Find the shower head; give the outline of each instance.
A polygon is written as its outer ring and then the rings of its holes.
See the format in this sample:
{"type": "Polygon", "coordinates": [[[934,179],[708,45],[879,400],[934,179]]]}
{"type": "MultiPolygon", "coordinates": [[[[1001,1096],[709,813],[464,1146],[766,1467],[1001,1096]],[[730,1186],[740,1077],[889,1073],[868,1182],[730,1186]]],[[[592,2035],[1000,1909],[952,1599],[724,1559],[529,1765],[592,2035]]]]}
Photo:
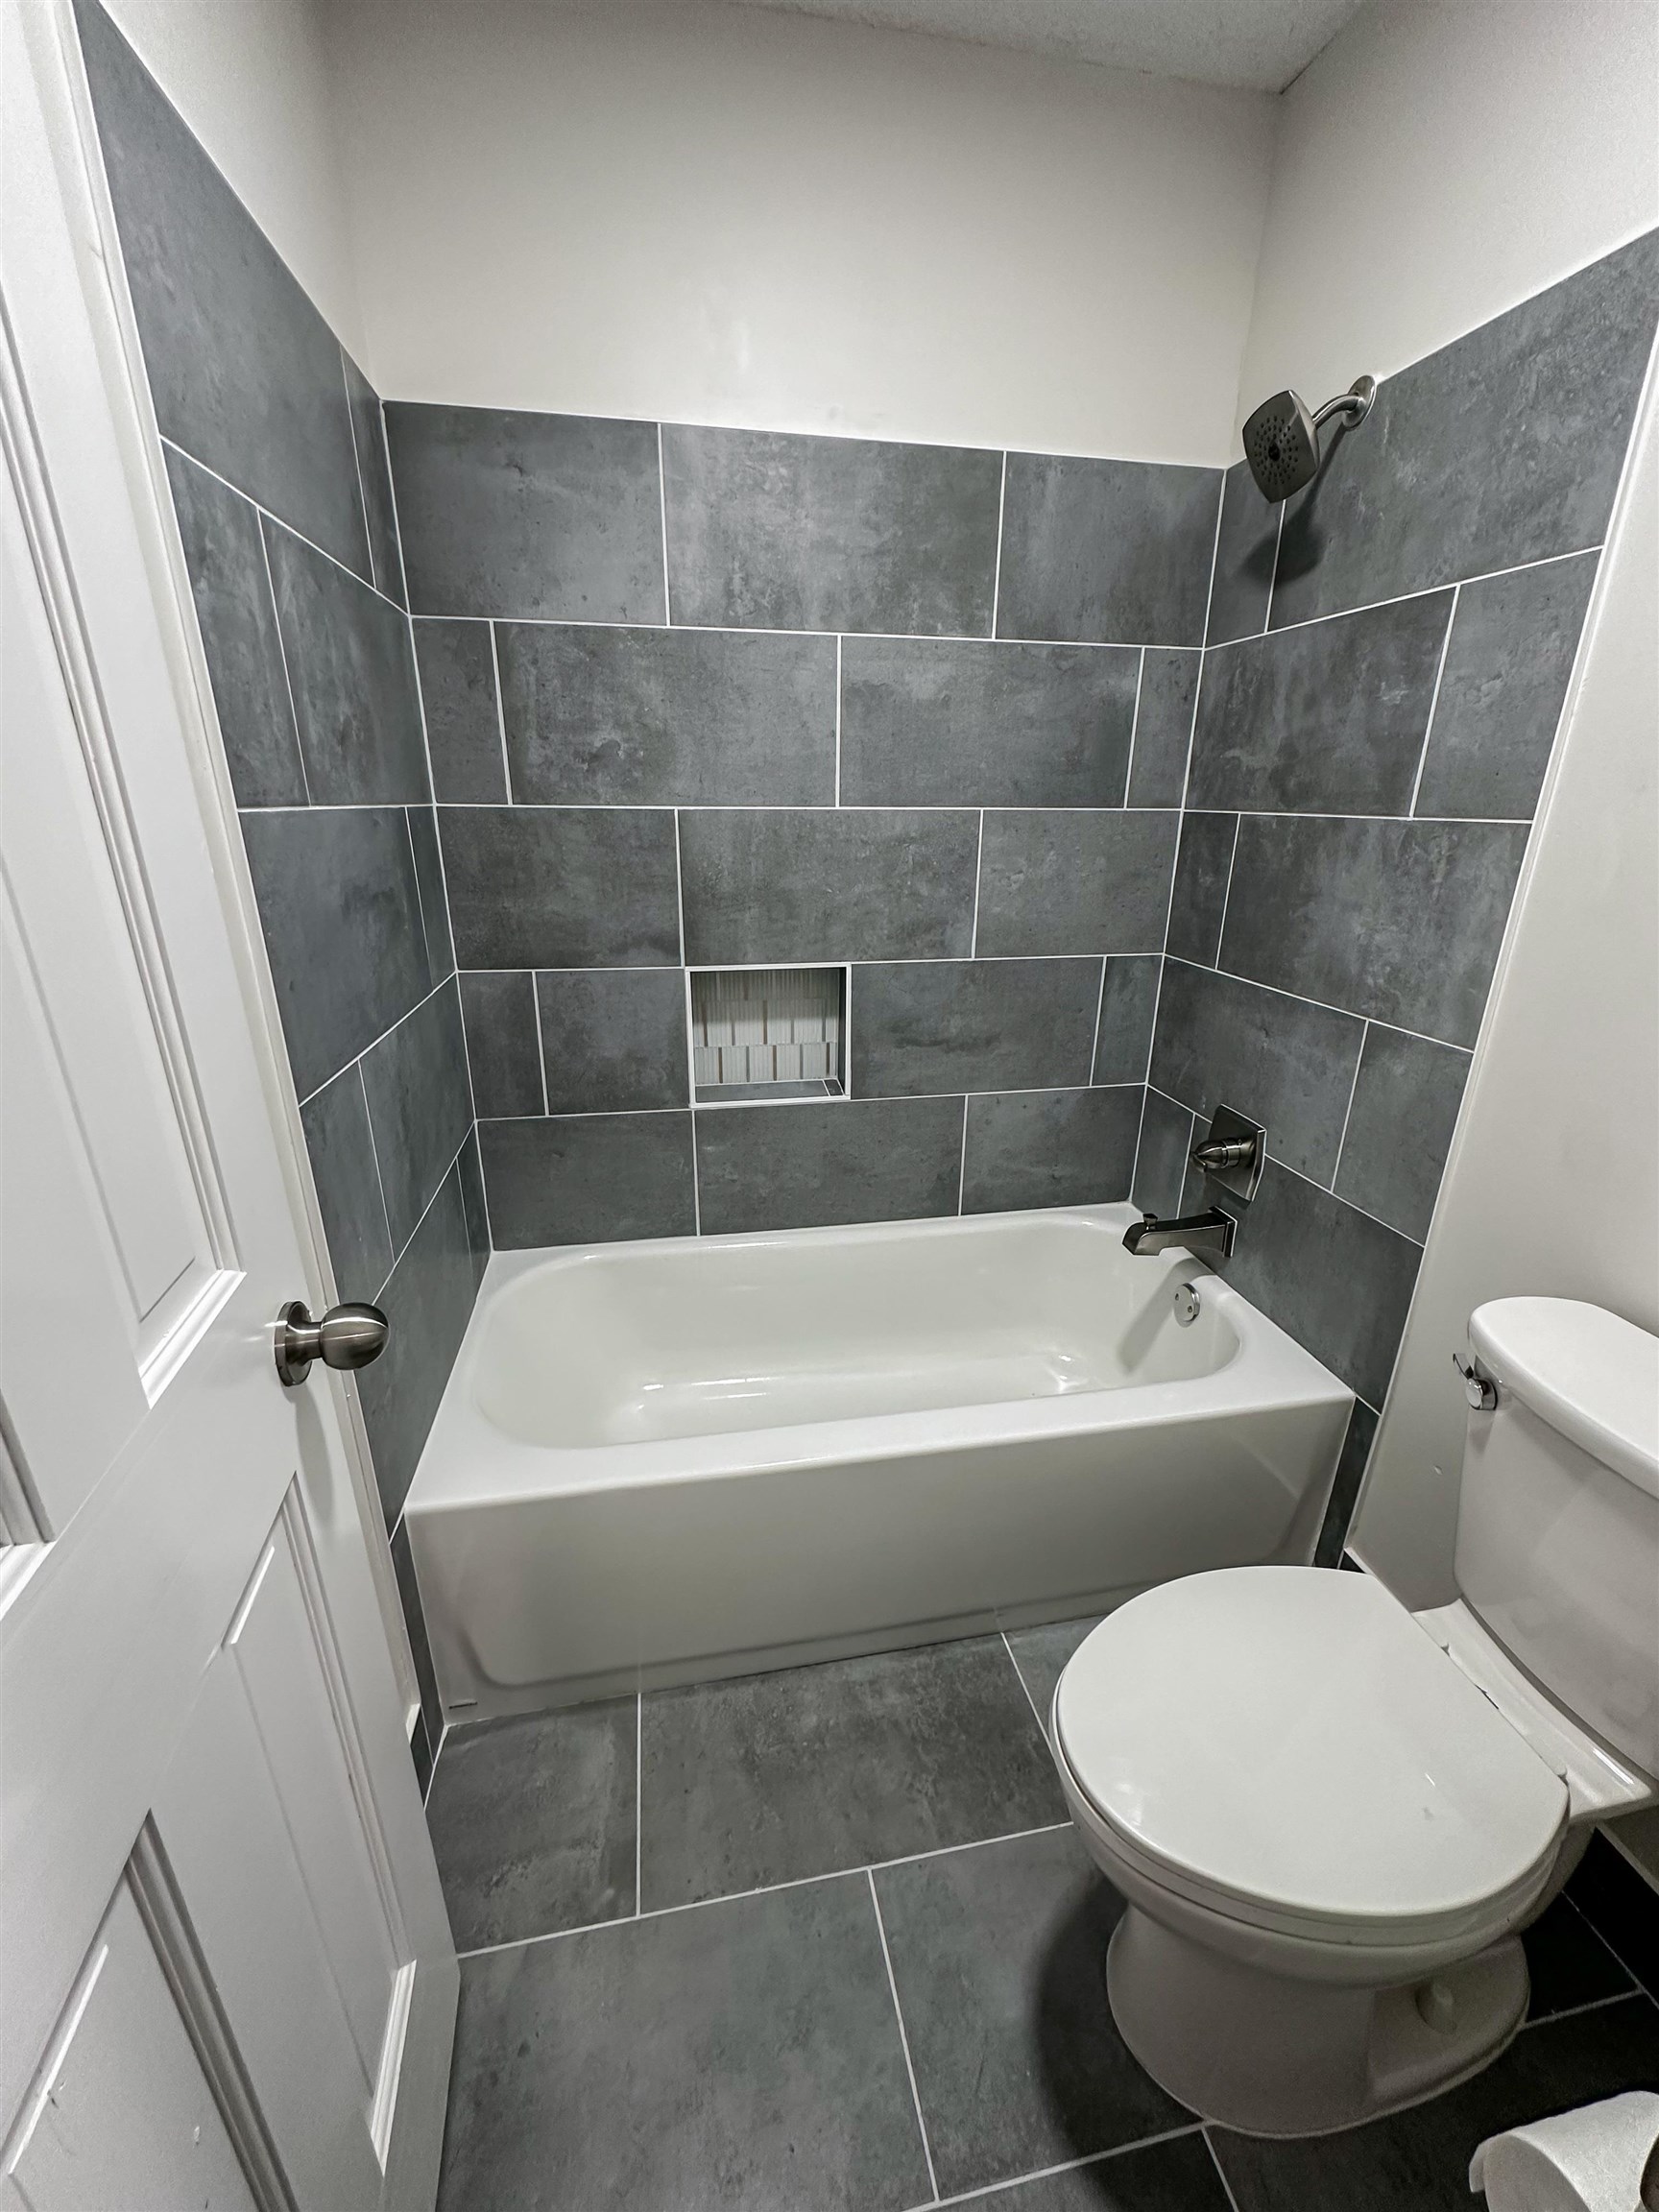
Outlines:
{"type": "Polygon", "coordinates": [[[1345,393],[1311,414],[1294,390],[1282,391],[1257,408],[1242,428],[1245,456],[1259,489],[1269,502],[1281,502],[1310,481],[1320,466],[1319,427],[1334,415],[1343,414],[1349,426],[1357,425],[1370,410],[1376,392],[1375,379],[1364,374],[1345,393]]]}

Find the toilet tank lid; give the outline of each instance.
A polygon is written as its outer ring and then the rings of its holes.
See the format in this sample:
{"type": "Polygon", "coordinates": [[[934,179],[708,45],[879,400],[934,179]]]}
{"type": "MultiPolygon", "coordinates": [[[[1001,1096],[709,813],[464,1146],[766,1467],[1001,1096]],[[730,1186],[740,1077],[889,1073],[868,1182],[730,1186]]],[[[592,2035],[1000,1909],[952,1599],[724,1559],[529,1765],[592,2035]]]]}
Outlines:
{"type": "Polygon", "coordinates": [[[1650,1495],[1659,1498],[1659,1338],[1630,1322],[1587,1302],[1546,1297],[1514,1297],[1482,1304],[1471,1316],[1468,1333],[1475,1354],[1491,1378],[1568,1439],[1650,1495]]]}

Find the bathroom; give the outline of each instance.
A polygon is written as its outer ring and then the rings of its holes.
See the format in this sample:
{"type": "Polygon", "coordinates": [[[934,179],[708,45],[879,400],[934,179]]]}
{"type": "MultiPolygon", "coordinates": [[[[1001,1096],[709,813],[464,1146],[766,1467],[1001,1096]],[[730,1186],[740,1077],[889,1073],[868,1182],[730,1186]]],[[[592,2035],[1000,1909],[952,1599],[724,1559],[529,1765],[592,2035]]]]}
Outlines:
{"type": "Polygon", "coordinates": [[[1651,614],[1659,535],[1659,12],[1639,0],[5,0],[0,264],[7,312],[7,1094],[0,1168],[0,1830],[10,2010],[0,2170],[37,2207],[834,2207],[1156,2212],[1633,2205],[1659,2120],[1659,676],[1651,614]]]}

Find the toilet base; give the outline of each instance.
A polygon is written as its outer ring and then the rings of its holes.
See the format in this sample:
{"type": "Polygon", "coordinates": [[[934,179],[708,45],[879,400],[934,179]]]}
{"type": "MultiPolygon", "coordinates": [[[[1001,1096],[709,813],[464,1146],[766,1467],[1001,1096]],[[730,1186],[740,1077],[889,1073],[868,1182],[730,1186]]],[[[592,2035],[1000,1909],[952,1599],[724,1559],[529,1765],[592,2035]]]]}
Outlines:
{"type": "Polygon", "coordinates": [[[1411,1985],[1381,1989],[1289,1980],[1234,1960],[1162,1925],[1130,1904],[1115,1931],[1108,1949],[1107,1983],[1114,2018],[1131,2052],[1165,2090],[1204,2118],[1254,2135],[1291,2136],[1337,2131],[1426,2099],[1481,2069],[1503,2050],[1523,2022],[1529,1981],[1520,1941],[1510,1936],[1411,1985]]]}

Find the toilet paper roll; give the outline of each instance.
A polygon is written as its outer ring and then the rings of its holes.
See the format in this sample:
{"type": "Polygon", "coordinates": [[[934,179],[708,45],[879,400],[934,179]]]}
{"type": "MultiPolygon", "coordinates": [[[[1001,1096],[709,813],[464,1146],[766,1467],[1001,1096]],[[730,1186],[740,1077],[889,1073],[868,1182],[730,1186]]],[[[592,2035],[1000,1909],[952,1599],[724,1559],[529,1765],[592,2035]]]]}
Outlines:
{"type": "Polygon", "coordinates": [[[1468,2180],[1472,2192],[1485,2191],[1489,2212],[1640,2212],[1644,2169],[1659,2140],[1659,2094],[1639,2090],[1487,2138],[1476,2151],[1468,2180]]]}

